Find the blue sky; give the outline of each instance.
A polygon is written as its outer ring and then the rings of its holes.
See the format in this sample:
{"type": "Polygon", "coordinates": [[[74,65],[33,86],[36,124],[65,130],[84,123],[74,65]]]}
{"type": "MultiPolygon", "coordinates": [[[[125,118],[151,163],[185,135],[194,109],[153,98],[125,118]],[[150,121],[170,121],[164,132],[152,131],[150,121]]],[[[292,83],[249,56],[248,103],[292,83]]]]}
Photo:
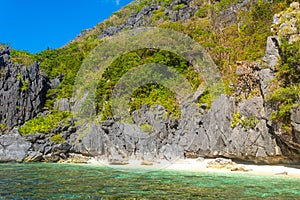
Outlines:
{"type": "Polygon", "coordinates": [[[26,50],[33,53],[38,52],[47,48],[57,48],[62,46],[72,39],[83,30],[94,26],[98,23],[106,19],[114,12],[118,10],[133,0],[0,0],[1,13],[0,34],[0,42],[3,43],[8,44],[14,48],[21,50],[26,50]]]}

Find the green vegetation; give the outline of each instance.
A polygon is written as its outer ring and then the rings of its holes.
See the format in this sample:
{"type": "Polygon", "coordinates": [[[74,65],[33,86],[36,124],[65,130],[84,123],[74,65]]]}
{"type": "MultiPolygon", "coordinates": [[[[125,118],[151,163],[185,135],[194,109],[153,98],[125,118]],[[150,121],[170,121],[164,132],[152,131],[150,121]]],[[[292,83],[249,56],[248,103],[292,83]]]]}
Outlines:
{"type": "MultiPolygon", "coordinates": [[[[293,1],[287,0],[276,0],[272,3],[267,3],[267,1],[259,0],[255,3],[251,0],[247,6],[250,10],[239,12],[236,23],[222,24],[216,15],[238,0],[228,0],[214,1],[196,0],[194,4],[202,5],[190,20],[173,22],[164,19],[164,11],[174,0],[139,0],[131,3],[112,15],[109,19],[99,24],[93,29],[60,49],[48,49],[34,55],[24,51],[13,50],[10,55],[15,63],[29,65],[37,59],[42,69],[51,79],[63,73],[65,76],[60,86],[48,91],[46,105],[52,112],[49,116],[36,118],[29,121],[20,129],[23,135],[35,132],[47,132],[65,118],[58,112],[52,110],[55,99],[63,98],[72,96],[74,82],[78,71],[84,59],[100,42],[97,36],[106,28],[110,26],[118,26],[125,22],[133,12],[137,12],[155,2],[160,4],[161,8],[153,12],[152,18],[147,21],[153,26],[172,29],[187,34],[207,50],[220,70],[224,79],[226,94],[232,94],[234,90],[230,85],[237,85],[237,78],[235,74],[236,62],[240,60],[253,61],[261,59],[265,52],[266,40],[267,36],[271,35],[270,30],[273,15],[280,12],[293,1]]],[[[194,71],[192,65],[179,56],[165,51],[150,49],[141,49],[136,51],[126,53],[115,60],[104,73],[99,82],[96,93],[97,106],[96,107],[97,113],[102,115],[102,120],[111,116],[111,94],[116,84],[124,74],[135,67],[148,63],[157,63],[172,67],[185,76],[191,84],[195,91],[203,81],[200,74],[194,71]]],[[[299,71],[300,45],[290,45],[286,42],[281,46],[282,52],[282,62],[279,67],[273,95],[269,96],[269,101],[278,109],[272,114],[272,119],[287,125],[290,119],[290,109],[299,98],[299,71]]],[[[130,106],[130,111],[140,108],[142,104],[160,104],[165,107],[169,115],[175,118],[180,116],[180,109],[174,93],[163,86],[156,84],[147,84],[135,90],[131,97],[130,106]]],[[[257,121],[253,118],[243,119],[237,112],[233,117],[231,126],[234,127],[239,123],[246,127],[253,127],[257,121]]],[[[210,91],[206,91],[198,100],[198,104],[205,103],[210,106],[212,101],[210,91]]],[[[22,80],[22,91],[26,91],[28,87],[28,82],[22,80]]],[[[180,4],[173,6],[172,10],[177,10],[186,5],[180,4]]]]}
{"type": "Polygon", "coordinates": [[[200,17],[198,18],[203,18],[208,16],[209,11],[211,8],[211,6],[209,5],[205,5],[199,9],[195,14],[195,16],[200,17]]]}
{"type": "Polygon", "coordinates": [[[60,134],[56,134],[49,139],[57,144],[60,144],[64,142],[65,142],[65,140],[62,136],[62,133],[58,133],[60,134]]]}
{"type": "Polygon", "coordinates": [[[34,133],[38,133],[38,132],[42,133],[46,133],[50,131],[52,129],[58,126],[60,122],[62,122],[67,121],[65,120],[71,116],[72,115],[68,112],[61,112],[55,111],[57,112],[54,112],[45,117],[40,116],[27,121],[23,126],[19,128],[19,131],[21,135],[25,135],[34,133]]]}
{"type": "Polygon", "coordinates": [[[24,92],[28,89],[29,82],[27,81],[29,80],[22,80],[21,83],[22,84],[21,91],[24,92]]]}
{"type": "Polygon", "coordinates": [[[178,103],[175,98],[175,93],[167,88],[161,85],[153,84],[149,84],[142,86],[133,92],[131,100],[132,99],[129,104],[130,104],[130,109],[132,113],[135,110],[141,109],[141,105],[148,104],[150,107],[156,104],[161,104],[159,105],[165,106],[164,107],[168,113],[168,114],[172,116],[172,118],[179,118],[181,113],[180,110],[178,103]]]}
{"type": "Polygon", "coordinates": [[[73,87],[77,73],[81,65],[83,60],[88,53],[95,47],[99,44],[99,40],[98,42],[95,35],[94,39],[89,39],[80,43],[76,42],[71,43],[68,45],[60,49],[48,49],[40,53],[36,54],[35,58],[40,62],[40,65],[43,71],[51,78],[55,77],[61,74],[65,75],[61,84],[59,87],[51,91],[52,99],[56,98],[60,98],[71,97],[73,93],[73,87]]]}
{"type": "Polygon", "coordinates": [[[243,127],[247,130],[252,129],[258,124],[258,120],[256,120],[254,116],[251,116],[247,118],[243,118],[242,116],[241,121],[241,123],[243,127]]]}
{"type": "Polygon", "coordinates": [[[4,123],[0,123],[0,136],[3,132],[4,133],[11,128],[9,127],[4,123]]]}
{"type": "Polygon", "coordinates": [[[152,126],[147,123],[144,124],[139,127],[145,132],[148,133],[152,133],[153,129],[153,126],[152,126]]]}
{"type": "MultiPolygon", "coordinates": [[[[189,81],[194,89],[196,89],[202,81],[199,73],[195,72],[188,62],[181,57],[170,52],[152,49],[142,49],[134,52],[130,52],[123,55],[116,59],[103,74],[99,82],[96,93],[97,105],[97,112],[102,114],[102,119],[105,119],[111,116],[110,109],[111,104],[110,100],[113,89],[116,84],[124,74],[135,67],[148,63],[157,63],[172,67],[184,75],[189,81]]],[[[155,104],[160,104],[165,107],[169,114],[176,118],[180,117],[180,112],[179,105],[175,98],[175,93],[160,85],[156,84],[148,84],[139,88],[133,93],[130,104],[131,111],[138,109],[144,104],[148,104],[151,106],[155,104]]]]}
{"type": "Polygon", "coordinates": [[[26,51],[23,51],[12,49],[10,53],[11,59],[15,64],[21,64],[27,66],[29,66],[33,64],[35,60],[35,56],[26,51]]]}
{"type": "Polygon", "coordinates": [[[24,92],[28,89],[29,83],[29,81],[27,80],[23,80],[22,76],[19,72],[16,77],[20,82],[21,80],[21,91],[24,92]]]}
{"type": "Polygon", "coordinates": [[[160,9],[158,10],[154,10],[153,12],[152,21],[160,20],[164,15],[164,11],[165,13],[164,9],[160,9]]]}
{"type": "Polygon", "coordinates": [[[280,47],[281,51],[281,64],[277,66],[277,76],[273,83],[274,87],[273,92],[268,98],[268,103],[271,104],[274,110],[271,116],[271,120],[281,124],[281,128],[286,131],[287,134],[290,134],[292,129],[291,124],[291,108],[299,101],[300,81],[300,46],[299,41],[293,44],[289,44],[285,39],[280,47]]]}
{"type": "Polygon", "coordinates": [[[185,6],[185,4],[179,4],[174,6],[171,8],[174,10],[179,10],[185,6]]]}
{"type": "Polygon", "coordinates": [[[230,127],[233,128],[239,125],[240,125],[246,129],[244,130],[248,130],[253,128],[258,124],[258,120],[256,120],[254,116],[247,117],[243,116],[242,117],[240,112],[236,112],[238,113],[234,113],[233,116],[230,127]]]}
{"type": "Polygon", "coordinates": [[[234,113],[233,116],[230,127],[233,128],[237,126],[241,119],[241,115],[240,112],[236,112],[238,113],[234,113]]]}

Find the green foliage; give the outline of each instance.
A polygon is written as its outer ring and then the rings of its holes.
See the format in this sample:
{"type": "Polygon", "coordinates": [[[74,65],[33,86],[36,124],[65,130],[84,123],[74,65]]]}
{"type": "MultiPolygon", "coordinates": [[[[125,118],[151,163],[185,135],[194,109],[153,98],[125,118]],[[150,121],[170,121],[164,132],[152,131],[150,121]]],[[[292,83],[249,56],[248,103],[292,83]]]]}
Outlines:
{"type": "Polygon", "coordinates": [[[214,9],[218,12],[219,12],[225,9],[230,5],[234,3],[236,3],[239,1],[237,0],[220,0],[222,1],[218,1],[214,6],[214,9]]]}
{"type": "Polygon", "coordinates": [[[14,63],[15,64],[21,64],[27,66],[29,66],[33,64],[35,60],[35,59],[34,55],[26,51],[24,51],[12,49],[10,52],[11,59],[14,63]]]}
{"type": "Polygon", "coordinates": [[[234,87],[229,85],[232,84],[230,80],[224,80],[223,82],[224,84],[225,94],[230,95],[234,93],[234,87]]]}
{"type": "Polygon", "coordinates": [[[4,123],[0,123],[0,135],[3,134],[11,128],[4,123]]]}
{"type": "Polygon", "coordinates": [[[144,124],[139,127],[145,132],[150,134],[150,132],[151,134],[153,130],[153,126],[152,126],[147,123],[144,124]]]}
{"type": "Polygon", "coordinates": [[[48,132],[59,125],[59,123],[64,121],[71,116],[70,112],[65,112],[67,111],[61,112],[56,112],[58,111],[54,112],[45,117],[40,116],[27,121],[24,125],[19,128],[19,131],[21,135],[25,135],[34,133],[38,133],[38,132],[42,133],[46,133],[48,132]]]}
{"type": "Polygon", "coordinates": [[[29,83],[29,81],[27,80],[23,80],[22,76],[19,72],[16,77],[20,82],[21,80],[21,91],[24,92],[28,89],[29,83]]]}
{"type": "Polygon", "coordinates": [[[281,128],[291,133],[291,108],[299,101],[300,85],[300,43],[289,44],[287,41],[283,41],[280,47],[281,51],[281,64],[277,66],[278,71],[276,75],[277,75],[274,83],[277,87],[273,92],[268,98],[268,103],[271,104],[274,109],[270,118],[272,120],[278,123],[281,123],[281,128]]]}
{"type": "Polygon", "coordinates": [[[133,92],[131,100],[129,103],[130,105],[130,111],[132,112],[135,110],[141,109],[142,105],[146,104],[150,105],[150,107],[156,104],[161,104],[159,105],[165,106],[164,107],[168,113],[168,114],[172,116],[172,118],[179,118],[181,113],[180,108],[178,102],[176,102],[175,93],[167,88],[161,85],[153,84],[147,84],[143,86],[142,86],[133,92]]]}
{"type": "Polygon", "coordinates": [[[240,121],[241,117],[241,113],[239,112],[235,113],[234,112],[230,127],[233,128],[237,126],[240,121]]]}
{"type": "Polygon", "coordinates": [[[41,52],[35,55],[36,60],[40,62],[40,65],[43,71],[51,78],[53,78],[61,74],[65,75],[62,82],[60,86],[54,89],[56,91],[50,91],[53,96],[52,99],[57,98],[65,98],[70,97],[73,93],[73,86],[79,69],[85,56],[95,47],[100,43],[96,38],[90,38],[86,40],[79,43],[77,42],[73,42],[66,46],[62,48],[58,49],[48,49],[41,52]]]}
{"type": "Polygon", "coordinates": [[[174,0],[155,0],[155,2],[160,3],[162,3],[162,6],[166,7],[170,5],[173,1],[174,0]]]}
{"type": "Polygon", "coordinates": [[[253,128],[258,124],[258,120],[256,120],[254,116],[251,116],[247,118],[243,118],[242,116],[241,121],[241,123],[243,127],[247,130],[253,128]]]}
{"type": "Polygon", "coordinates": [[[54,108],[55,98],[57,93],[55,89],[49,89],[46,95],[46,101],[44,107],[46,107],[51,110],[54,108]]]}
{"type": "Polygon", "coordinates": [[[175,5],[171,8],[174,10],[179,10],[185,6],[186,5],[182,3],[180,4],[175,5]]]}
{"type": "Polygon", "coordinates": [[[165,13],[164,9],[160,9],[158,10],[154,10],[153,13],[152,20],[156,21],[157,20],[161,19],[164,15],[164,11],[165,13]]]}
{"type": "Polygon", "coordinates": [[[21,80],[21,84],[22,84],[21,90],[22,92],[27,91],[29,83],[28,80],[21,80]]]}
{"type": "Polygon", "coordinates": [[[49,139],[57,144],[60,144],[64,142],[65,142],[65,140],[62,136],[62,133],[58,133],[60,134],[56,134],[49,139]]]}
{"type": "Polygon", "coordinates": [[[210,92],[206,90],[200,97],[198,100],[198,104],[206,104],[208,109],[210,108],[213,100],[210,92]]]}
{"type": "Polygon", "coordinates": [[[281,86],[285,87],[293,84],[300,83],[300,43],[296,42],[292,44],[290,44],[286,41],[284,41],[282,45],[280,47],[282,53],[281,54],[282,63],[278,68],[278,78],[281,82],[281,86]]]}
{"type": "Polygon", "coordinates": [[[283,123],[284,124],[290,124],[290,120],[291,110],[292,107],[299,98],[298,96],[299,94],[299,86],[290,86],[288,87],[284,87],[286,88],[281,87],[275,90],[272,94],[268,99],[268,103],[270,103],[275,110],[278,110],[276,112],[274,111],[271,116],[271,120],[283,123]]]}
{"type": "MultiPolygon", "coordinates": [[[[108,116],[112,116],[109,109],[111,104],[110,100],[113,89],[116,84],[124,74],[135,67],[148,63],[157,63],[172,67],[185,76],[190,82],[194,89],[198,87],[202,80],[199,73],[195,72],[188,62],[181,57],[170,52],[152,49],[142,49],[134,52],[130,52],[123,55],[118,58],[107,68],[99,82],[96,93],[97,105],[97,112],[102,114],[102,121],[108,116]]],[[[163,105],[172,116],[177,117],[180,113],[178,103],[175,99],[175,94],[164,87],[156,84],[149,84],[141,87],[135,91],[131,99],[130,105],[132,111],[140,108],[142,104],[148,104],[150,105],[159,104],[163,105]]]]}
{"type": "Polygon", "coordinates": [[[16,77],[17,79],[21,81],[22,80],[22,76],[19,72],[16,77]]]}
{"type": "Polygon", "coordinates": [[[257,121],[254,116],[247,117],[243,116],[242,117],[240,112],[236,112],[238,113],[234,113],[233,116],[230,127],[233,128],[240,124],[242,126],[247,130],[254,128],[258,123],[258,119],[257,121]]]}
{"type": "Polygon", "coordinates": [[[205,5],[199,9],[195,14],[195,16],[200,17],[198,18],[203,18],[208,16],[209,9],[211,9],[211,6],[209,5],[205,5]]]}

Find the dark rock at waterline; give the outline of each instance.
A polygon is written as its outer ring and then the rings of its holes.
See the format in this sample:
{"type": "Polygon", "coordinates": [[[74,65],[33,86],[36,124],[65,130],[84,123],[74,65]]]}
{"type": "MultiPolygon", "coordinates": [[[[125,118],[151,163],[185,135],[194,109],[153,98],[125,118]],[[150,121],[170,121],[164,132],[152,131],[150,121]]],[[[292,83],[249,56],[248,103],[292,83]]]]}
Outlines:
{"type": "Polygon", "coordinates": [[[26,158],[25,157],[24,162],[39,162],[43,160],[43,154],[40,152],[32,151],[34,152],[28,152],[26,158]]]}

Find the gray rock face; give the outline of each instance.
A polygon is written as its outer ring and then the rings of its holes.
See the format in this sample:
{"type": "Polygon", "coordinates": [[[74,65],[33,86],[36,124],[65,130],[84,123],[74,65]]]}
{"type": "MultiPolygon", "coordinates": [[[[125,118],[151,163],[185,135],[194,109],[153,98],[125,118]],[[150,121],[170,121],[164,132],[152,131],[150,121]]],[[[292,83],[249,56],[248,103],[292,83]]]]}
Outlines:
{"type": "Polygon", "coordinates": [[[70,100],[67,98],[62,98],[58,100],[54,103],[54,108],[55,108],[59,111],[71,111],[71,109],[70,100]]]}
{"type": "Polygon", "coordinates": [[[251,99],[243,101],[239,106],[235,105],[234,100],[223,95],[213,103],[211,108],[207,113],[202,110],[197,110],[192,106],[184,109],[182,118],[178,122],[176,126],[171,125],[171,120],[167,118],[163,118],[165,110],[162,106],[157,105],[151,108],[145,105],[141,110],[136,111],[134,120],[136,124],[141,125],[146,123],[153,126],[152,133],[144,133],[138,125],[115,122],[112,120],[103,122],[102,125],[93,125],[89,131],[82,139],[82,144],[78,144],[79,152],[83,154],[113,161],[124,162],[130,159],[140,159],[150,161],[154,161],[158,159],[165,159],[170,160],[187,157],[216,157],[223,156],[232,158],[236,158],[258,162],[272,162],[273,157],[282,155],[276,142],[268,132],[268,128],[266,123],[262,97],[255,97],[251,99]],[[232,116],[238,109],[241,114],[241,120],[235,128],[231,128],[232,116]],[[253,125],[248,127],[244,124],[247,119],[257,120],[253,125]]]}
{"type": "Polygon", "coordinates": [[[292,108],[291,121],[292,121],[293,133],[294,138],[296,143],[300,143],[300,107],[299,105],[297,106],[292,108]]]}
{"type": "Polygon", "coordinates": [[[270,67],[273,71],[278,63],[280,57],[279,50],[279,44],[277,36],[269,36],[267,39],[267,45],[265,57],[263,59],[269,67],[270,67]]]}
{"type": "MultiPolygon", "coordinates": [[[[194,16],[197,11],[202,8],[203,4],[197,1],[193,0],[174,0],[168,5],[165,6],[163,2],[158,2],[155,4],[150,5],[144,8],[140,11],[136,13],[132,13],[130,17],[122,24],[118,26],[111,26],[105,29],[101,33],[98,38],[101,39],[105,37],[112,36],[126,28],[132,29],[144,26],[149,26],[149,22],[151,22],[151,18],[155,10],[162,10],[164,13],[161,19],[168,18],[171,22],[180,21],[185,21],[189,19],[194,16]]],[[[214,14],[214,18],[216,18],[214,26],[224,28],[233,24],[237,22],[239,12],[242,10],[247,10],[253,5],[248,0],[244,0],[233,3],[227,6],[227,9],[222,10],[218,15],[214,14]]],[[[211,1],[212,4],[220,2],[218,1],[211,1]]]]}
{"type": "MultiPolygon", "coordinates": [[[[140,124],[146,122],[153,125],[153,133],[147,133],[142,130],[137,125],[110,121],[105,121],[100,125],[94,125],[82,139],[82,143],[77,148],[81,153],[103,159],[107,159],[111,162],[117,162],[115,161],[123,162],[129,159],[139,159],[151,161],[154,161],[158,159],[164,159],[171,160],[179,157],[184,158],[184,149],[179,144],[179,138],[172,134],[168,134],[166,127],[162,127],[162,124],[156,124],[157,117],[157,113],[150,113],[149,107],[145,108],[143,116],[139,120],[140,124]]],[[[155,106],[160,109],[162,107],[155,106]]]]}
{"type": "Polygon", "coordinates": [[[19,65],[15,65],[9,61],[9,50],[5,49],[0,52],[1,67],[0,68],[1,72],[0,77],[0,123],[5,123],[7,126],[12,127],[23,124],[26,121],[34,117],[41,112],[45,102],[46,98],[45,98],[47,90],[49,89],[49,82],[48,78],[40,73],[39,65],[35,63],[27,68],[24,66],[19,65]]]}
{"type": "Polygon", "coordinates": [[[98,38],[101,39],[105,37],[112,36],[126,28],[130,28],[131,29],[149,25],[147,23],[153,15],[153,12],[162,8],[164,9],[164,16],[170,17],[170,21],[185,21],[193,16],[198,9],[198,6],[194,5],[192,5],[193,0],[175,0],[168,6],[164,8],[162,7],[160,3],[151,5],[142,9],[142,10],[136,13],[132,13],[130,17],[127,19],[125,23],[119,26],[112,26],[102,31],[102,32],[98,38]],[[185,5],[181,7],[177,7],[180,9],[174,9],[176,5],[181,5],[181,4],[185,5]]]}
{"type": "Polygon", "coordinates": [[[101,39],[105,37],[113,36],[114,35],[119,32],[125,28],[134,28],[141,27],[145,23],[147,18],[152,16],[153,11],[159,9],[159,6],[154,4],[147,7],[136,13],[132,13],[130,17],[127,19],[125,23],[120,26],[111,26],[104,30],[98,38],[101,39]]]}
{"type": "Polygon", "coordinates": [[[61,81],[63,80],[64,74],[60,74],[62,75],[59,75],[56,77],[50,80],[50,87],[53,88],[54,88],[60,85],[61,81]]]}
{"type": "Polygon", "coordinates": [[[22,162],[26,156],[27,152],[31,146],[31,143],[25,140],[25,138],[21,137],[17,130],[12,130],[12,131],[5,135],[0,136],[0,162],[22,162]]]}
{"type": "Polygon", "coordinates": [[[266,95],[270,94],[270,89],[271,81],[275,78],[275,74],[271,69],[267,68],[263,69],[262,68],[259,72],[260,86],[261,91],[263,96],[268,96],[266,95]]]}
{"type": "Polygon", "coordinates": [[[173,1],[166,10],[165,13],[166,16],[169,16],[171,22],[172,21],[185,21],[194,15],[194,14],[197,9],[195,6],[190,6],[190,2],[191,4],[192,0],[175,0],[177,1],[173,1]],[[180,9],[174,9],[176,8],[174,7],[179,5],[184,5],[180,7],[178,8],[180,9]]]}

